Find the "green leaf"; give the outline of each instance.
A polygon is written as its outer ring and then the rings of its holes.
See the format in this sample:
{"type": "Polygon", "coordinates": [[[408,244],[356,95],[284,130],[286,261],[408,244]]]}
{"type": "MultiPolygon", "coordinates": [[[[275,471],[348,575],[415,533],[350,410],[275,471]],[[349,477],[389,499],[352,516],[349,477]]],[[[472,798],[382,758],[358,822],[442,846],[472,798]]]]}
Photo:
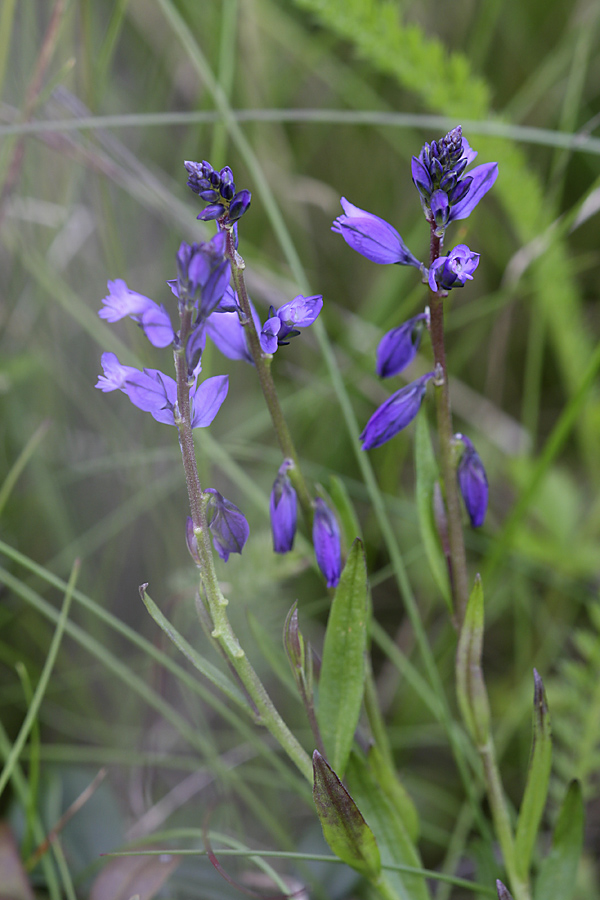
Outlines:
{"type": "Polygon", "coordinates": [[[381,790],[386,793],[390,801],[394,806],[403,823],[409,837],[415,843],[419,835],[419,817],[415,804],[396,774],[390,766],[377,745],[369,747],[368,756],[368,761],[374,776],[378,783],[381,790]]]}
{"type": "Polygon", "coordinates": [[[350,497],[346,487],[342,479],[335,475],[331,475],[329,481],[330,488],[329,493],[339,517],[345,546],[349,548],[356,537],[362,538],[362,532],[360,524],[350,497]]]}
{"type": "Polygon", "coordinates": [[[583,844],[584,809],[580,782],[573,780],[569,786],[558,817],[549,854],[542,863],[535,887],[534,900],[553,900],[558,897],[562,900],[570,900],[575,890],[576,875],[583,844]]]}
{"type": "Polygon", "coordinates": [[[526,880],[528,873],[536,837],[548,793],[552,756],[552,742],[550,717],[542,679],[534,668],[534,704],[532,749],[526,785],[517,823],[515,846],[515,866],[520,877],[526,880]]]}
{"type": "Polygon", "coordinates": [[[368,592],[366,564],[362,542],[357,538],[351,547],[330,611],[324,643],[319,684],[319,696],[318,719],[328,757],[334,769],[343,777],[350,752],[361,709],[366,674],[365,661],[367,634],[367,596],[368,592]]]}
{"type": "Polygon", "coordinates": [[[450,612],[452,613],[452,600],[447,566],[441,549],[434,517],[434,488],[440,477],[430,438],[426,415],[423,410],[416,419],[415,438],[416,497],[419,525],[422,539],[432,574],[450,612]]]}
{"type": "Polygon", "coordinates": [[[461,631],[457,651],[456,668],[457,698],[462,717],[471,736],[478,746],[483,746],[488,739],[490,724],[490,712],[486,689],[481,666],[484,626],[484,602],[481,578],[477,575],[467,606],[464,622],[461,631]]]}
{"type": "Polygon", "coordinates": [[[336,856],[369,879],[374,880],[378,878],[381,868],[380,853],[373,833],[363,817],[358,807],[333,770],[318,752],[314,750],[313,759],[314,785],[313,796],[325,839],[336,856]]]}
{"type": "MultiPolygon", "coordinates": [[[[405,865],[414,868],[422,868],[422,862],[415,844],[410,838],[402,818],[385,790],[379,785],[365,759],[353,752],[348,765],[347,780],[352,794],[370,825],[380,851],[383,865],[405,865]]],[[[430,900],[426,882],[421,875],[397,871],[386,871],[386,879],[390,888],[400,900],[430,900]]]]}
{"type": "Polygon", "coordinates": [[[146,592],[147,585],[141,585],[140,590],[140,595],[149,613],[156,623],[170,639],[173,643],[194,666],[204,676],[216,687],[235,702],[245,708],[247,704],[239,689],[234,685],[214,666],[200,655],[165,617],[158,607],[146,592]]]}

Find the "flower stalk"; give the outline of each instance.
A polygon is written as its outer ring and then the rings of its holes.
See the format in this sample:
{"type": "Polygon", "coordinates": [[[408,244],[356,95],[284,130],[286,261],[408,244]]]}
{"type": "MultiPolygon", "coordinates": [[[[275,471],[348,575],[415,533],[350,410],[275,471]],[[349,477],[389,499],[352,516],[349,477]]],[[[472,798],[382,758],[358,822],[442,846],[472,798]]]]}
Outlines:
{"type": "Polygon", "coordinates": [[[297,493],[307,527],[312,528],[313,512],[312,500],[301,470],[297,452],[280,404],[270,367],[271,357],[263,354],[258,333],[255,326],[244,276],[245,263],[235,247],[235,237],[232,229],[227,229],[226,255],[230,262],[232,279],[240,308],[243,315],[242,323],[246,331],[248,345],[257,373],[260,385],[269,411],[280,448],[284,457],[292,460],[294,464],[289,470],[289,476],[297,493]]]}
{"type": "MultiPolygon", "coordinates": [[[[445,350],[444,329],[444,299],[447,295],[446,291],[439,289],[435,291],[430,289],[430,330],[436,373],[434,381],[441,467],[448,526],[448,537],[450,553],[450,578],[454,602],[456,625],[460,629],[464,617],[469,595],[466,555],[461,517],[461,510],[453,448],[453,430],[445,350]]],[[[435,224],[431,223],[430,266],[439,258],[442,240],[436,233],[435,224]]]]}

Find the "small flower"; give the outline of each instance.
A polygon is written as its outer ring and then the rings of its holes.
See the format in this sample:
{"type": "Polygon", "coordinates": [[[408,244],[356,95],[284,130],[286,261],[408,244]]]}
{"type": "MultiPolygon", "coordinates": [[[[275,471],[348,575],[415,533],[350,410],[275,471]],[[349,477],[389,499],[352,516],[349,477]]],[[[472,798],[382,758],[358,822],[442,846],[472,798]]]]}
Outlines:
{"type": "Polygon", "coordinates": [[[453,437],[464,444],[464,449],[457,468],[457,477],[459,486],[472,527],[479,527],[484,524],[488,502],[488,483],[486,473],[483,464],[470,439],[461,434],[457,434],[453,437]]]}
{"type": "MultiPolygon", "coordinates": [[[[206,325],[206,331],[208,335],[223,355],[232,360],[243,360],[253,365],[253,359],[246,341],[246,330],[240,320],[240,312],[237,300],[237,295],[229,286],[218,308],[208,319],[206,325]]],[[[261,334],[261,326],[260,319],[251,301],[249,301],[254,323],[257,333],[261,334]]]]}
{"type": "Polygon", "coordinates": [[[413,181],[420,195],[423,208],[427,220],[436,226],[436,233],[441,237],[448,223],[467,217],[495,182],[498,172],[498,164],[494,162],[478,166],[463,177],[466,168],[477,156],[463,136],[459,125],[440,140],[424,145],[418,157],[412,157],[411,169],[413,181]]]}
{"type": "Polygon", "coordinates": [[[376,371],[381,378],[391,377],[398,374],[412,362],[415,357],[419,347],[423,330],[423,322],[429,323],[429,312],[427,311],[416,316],[385,334],[379,344],[377,351],[377,362],[376,371]]]}
{"type": "Polygon", "coordinates": [[[364,256],[376,263],[383,264],[390,264],[411,265],[421,269],[421,264],[405,245],[400,235],[389,223],[377,216],[355,206],[342,197],[341,202],[345,214],[335,219],[332,228],[334,232],[340,233],[348,245],[364,256]]]}
{"type": "Polygon", "coordinates": [[[336,517],[322,498],[316,498],[313,524],[313,544],[318,565],[326,580],[327,587],[336,587],[340,579],[342,566],[341,561],[341,542],[339,526],[336,517]]]}
{"type": "MultiPolygon", "coordinates": [[[[179,414],[177,408],[177,386],[174,379],[155,369],[145,369],[141,371],[133,367],[122,365],[114,353],[104,353],[101,359],[104,375],[100,376],[96,387],[104,392],[119,390],[126,394],[132,403],[138,408],[151,413],[155,420],[165,424],[176,425],[175,413],[179,414]]],[[[190,389],[190,414],[192,428],[206,427],[212,423],[227,394],[228,388],[228,376],[215,376],[190,389]]]]}
{"type": "Polygon", "coordinates": [[[281,346],[286,346],[290,343],[290,339],[300,334],[299,328],[308,327],[313,324],[322,309],[323,304],[322,295],[315,295],[307,298],[299,294],[297,297],[281,306],[276,312],[272,305],[269,310],[269,317],[262,329],[260,336],[261,345],[263,352],[272,355],[281,346]]]}
{"type": "Polygon", "coordinates": [[[403,429],[414,419],[418,412],[425,394],[427,381],[434,377],[435,372],[430,372],[396,392],[381,405],[372,416],[360,436],[363,445],[361,449],[366,450],[378,447],[388,441],[403,429]]]}
{"type": "Polygon", "coordinates": [[[230,229],[245,213],[251,204],[251,193],[247,190],[236,191],[232,170],[228,165],[218,172],[206,161],[201,163],[186,161],[184,164],[188,174],[187,184],[193,192],[199,195],[201,199],[209,204],[197,218],[204,221],[217,219],[220,227],[230,229]]]}
{"type": "Polygon", "coordinates": [[[280,468],[274,483],[270,497],[270,515],[273,540],[273,548],[275,553],[286,553],[292,549],[296,532],[297,520],[297,496],[287,473],[293,466],[292,460],[286,459],[280,468]]]}
{"type": "Polygon", "coordinates": [[[149,341],[156,347],[163,348],[170,345],[175,337],[169,316],[164,307],[157,304],[151,299],[129,289],[125,281],[121,279],[107,282],[109,293],[103,300],[104,306],[98,313],[99,317],[113,323],[127,316],[140,325],[149,341]]]}
{"type": "Polygon", "coordinates": [[[204,494],[210,495],[207,506],[208,523],[215,549],[220,557],[227,563],[230,553],[241,553],[249,534],[249,526],[244,516],[237,506],[226,499],[215,489],[205,489],[204,494]]]}
{"type": "Polygon", "coordinates": [[[428,279],[431,290],[436,291],[440,289],[447,290],[464,286],[467,280],[473,280],[473,273],[479,265],[480,254],[471,252],[467,245],[462,244],[454,248],[448,256],[438,258],[430,267],[428,279]]]}

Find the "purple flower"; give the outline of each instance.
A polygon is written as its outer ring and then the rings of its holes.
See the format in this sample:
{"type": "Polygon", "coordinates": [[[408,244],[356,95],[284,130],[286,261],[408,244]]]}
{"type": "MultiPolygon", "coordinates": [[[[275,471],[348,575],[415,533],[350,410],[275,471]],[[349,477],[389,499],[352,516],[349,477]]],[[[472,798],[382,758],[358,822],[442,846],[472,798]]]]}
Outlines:
{"type": "Polygon", "coordinates": [[[215,549],[220,557],[227,563],[230,553],[241,553],[249,534],[249,526],[244,516],[237,506],[226,499],[215,489],[205,489],[204,494],[210,495],[207,505],[208,524],[210,529],[215,549]]]}
{"type": "Polygon", "coordinates": [[[488,502],[488,483],[486,473],[483,464],[470,439],[461,434],[457,434],[453,437],[464,444],[464,449],[457,467],[457,477],[459,486],[472,527],[479,527],[484,524],[488,502]]]}
{"type": "Polygon", "coordinates": [[[176,291],[173,282],[170,282],[173,291],[179,299],[180,306],[195,307],[198,311],[198,321],[204,320],[219,306],[229,282],[230,274],[230,262],[225,258],[226,236],[225,232],[219,232],[210,241],[190,244],[182,241],[177,254],[177,270],[176,291]]]}
{"type": "Polygon", "coordinates": [[[401,389],[391,396],[376,410],[365,427],[360,437],[363,444],[362,449],[367,450],[380,446],[389,440],[408,425],[415,417],[419,410],[426,391],[427,381],[434,377],[434,372],[429,372],[401,389]]]}
{"type": "Polygon", "coordinates": [[[289,469],[293,467],[293,461],[287,458],[281,466],[274,483],[270,497],[270,515],[274,553],[286,553],[292,549],[296,532],[297,520],[297,496],[287,473],[289,469]]]}
{"type": "Polygon", "coordinates": [[[159,306],[151,299],[129,289],[125,281],[121,279],[107,282],[109,293],[103,300],[104,306],[98,313],[99,317],[113,323],[127,316],[141,326],[146,336],[155,347],[163,348],[171,344],[174,338],[174,333],[169,316],[163,306],[159,306]]]}
{"type": "Polygon", "coordinates": [[[340,579],[342,566],[341,561],[341,543],[340,532],[337,520],[334,514],[322,498],[316,498],[313,524],[313,544],[318,565],[327,582],[327,587],[336,587],[340,579]]]}
{"type": "Polygon", "coordinates": [[[299,328],[308,327],[313,324],[322,309],[323,304],[322,295],[314,295],[307,298],[299,294],[297,297],[281,306],[276,312],[271,305],[269,312],[269,317],[262,329],[260,336],[261,346],[264,352],[272,355],[279,347],[288,345],[291,338],[300,334],[299,328]]]}
{"type": "MultiPolygon", "coordinates": [[[[208,335],[223,355],[232,360],[243,360],[253,365],[253,360],[247,344],[245,327],[241,324],[236,293],[228,287],[218,309],[207,319],[206,330],[208,335]],[[231,311],[221,312],[220,309],[235,310],[231,311]]],[[[257,333],[261,334],[261,325],[259,317],[251,301],[249,301],[254,323],[257,333]]]]}
{"type": "Polygon", "coordinates": [[[345,214],[335,219],[331,230],[341,234],[348,245],[364,256],[376,263],[410,265],[421,268],[421,264],[405,245],[400,235],[389,223],[377,216],[355,206],[342,197],[341,202],[345,214]]]}
{"type": "Polygon", "coordinates": [[[498,173],[498,163],[488,163],[477,167],[463,177],[466,168],[478,156],[462,135],[462,129],[458,125],[440,140],[424,145],[418,157],[412,157],[411,169],[413,181],[420,195],[423,208],[428,222],[435,223],[437,235],[443,235],[446,225],[453,221],[465,218],[470,214],[494,183],[498,173]]]}
{"type": "Polygon", "coordinates": [[[461,244],[454,248],[447,257],[438,257],[430,267],[428,279],[431,290],[436,291],[440,289],[447,290],[464,286],[465,282],[473,279],[473,274],[479,263],[480,255],[471,251],[467,245],[461,244]]]}
{"type": "Polygon", "coordinates": [[[379,344],[377,351],[377,363],[376,370],[378,375],[383,378],[390,377],[398,374],[412,362],[419,348],[423,329],[423,322],[429,323],[429,312],[427,311],[416,316],[385,334],[379,344]]]}
{"type": "Polygon", "coordinates": [[[217,172],[207,161],[201,163],[186,161],[184,165],[188,173],[188,179],[187,184],[193,192],[199,195],[201,199],[209,204],[197,218],[206,221],[218,218],[220,227],[229,228],[237,222],[250,206],[251,200],[251,193],[247,190],[236,191],[232,170],[228,165],[217,172]]]}
{"type": "MultiPolygon", "coordinates": [[[[154,369],[145,369],[141,371],[133,367],[122,365],[114,353],[104,353],[101,359],[104,375],[100,376],[96,387],[105,392],[120,390],[127,395],[133,405],[145,411],[150,412],[156,421],[172,425],[176,425],[175,414],[177,410],[177,386],[174,379],[154,369]]],[[[193,386],[190,392],[190,412],[192,428],[205,427],[211,424],[226,397],[228,388],[228,376],[215,376],[193,386]]]]}

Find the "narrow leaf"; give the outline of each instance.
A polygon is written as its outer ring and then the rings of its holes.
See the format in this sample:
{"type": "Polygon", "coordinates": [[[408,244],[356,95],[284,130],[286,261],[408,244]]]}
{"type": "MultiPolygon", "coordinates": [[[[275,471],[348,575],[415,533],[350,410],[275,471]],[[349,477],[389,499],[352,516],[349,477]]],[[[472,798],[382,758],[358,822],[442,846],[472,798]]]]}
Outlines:
{"type": "Polygon", "coordinates": [[[342,776],[345,771],[360,713],[366,675],[365,658],[367,635],[367,572],[362,542],[356,538],[351,548],[330,611],[324,643],[319,685],[319,698],[318,719],[328,757],[334,769],[342,776]]]}
{"type": "Polygon", "coordinates": [[[456,666],[457,696],[459,707],[466,726],[476,744],[480,746],[485,744],[489,735],[490,721],[490,710],[481,665],[483,645],[484,617],[484,603],[481,579],[477,574],[467,606],[458,644],[456,666]]]}
{"type": "Polygon", "coordinates": [[[410,839],[415,843],[419,835],[420,826],[418,813],[415,804],[406,789],[377,746],[373,745],[368,750],[368,762],[381,791],[385,792],[390,802],[394,807],[402,822],[410,839]]]}
{"type": "Polygon", "coordinates": [[[497,892],[498,896],[498,900],[513,900],[512,896],[504,884],[499,880],[497,880],[496,883],[497,892]]]}
{"type": "MultiPolygon", "coordinates": [[[[348,784],[353,796],[368,820],[378,845],[383,865],[404,865],[416,868],[422,868],[422,862],[415,844],[410,838],[402,818],[398,813],[395,805],[374,777],[366,760],[355,752],[351,754],[347,775],[348,784]]],[[[390,891],[401,900],[430,900],[426,882],[422,876],[398,871],[387,871],[385,875],[390,891]]]]}
{"type": "Polygon", "coordinates": [[[570,783],[557,820],[549,854],[543,861],[535,887],[534,900],[552,900],[556,898],[563,900],[570,900],[575,891],[577,870],[583,845],[584,808],[580,783],[575,780],[570,783]]]}
{"type": "Polygon", "coordinates": [[[313,796],[325,839],[336,856],[369,879],[374,880],[378,878],[381,868],[381,861],[378,847],[373,833],[363,817],[358,807],[333,770],[318,752],[314,750],[313,759],[314,785],[313,796]]]}
{"type": "Polygon", "coordinates": [[[170,639],[173,643],[194,666],[204,676],[215,686],[242,708],[247,709],[247,703],[239,690],[218,669],[205,659],[195,650],[166,618],[158,607],[146,592],[147,585],[141,585],[140,590],[140,595],[148,611],[156,623],[170,639]]]}
{"type": "Polygon", "coordinates": [[[534,699],[532,748],[526,785],[517,823],[515,847],[515,863],[519,876],[525,880],[528,873],[537,833],[548,793],[552,756],[552,744],[550,716],[542,679],[534,668],[534,699]]]}
{"type": "Polygon", "coordinates": [[[430,438],[426,414],[422,411],[416,418],[415,437],[416,497],[419,524],[421,536],[432,575],[451,613],[452,613],[452,601],[447,566],[441,549],[434,518],[434,488],[440,477],[430,438]]]}

